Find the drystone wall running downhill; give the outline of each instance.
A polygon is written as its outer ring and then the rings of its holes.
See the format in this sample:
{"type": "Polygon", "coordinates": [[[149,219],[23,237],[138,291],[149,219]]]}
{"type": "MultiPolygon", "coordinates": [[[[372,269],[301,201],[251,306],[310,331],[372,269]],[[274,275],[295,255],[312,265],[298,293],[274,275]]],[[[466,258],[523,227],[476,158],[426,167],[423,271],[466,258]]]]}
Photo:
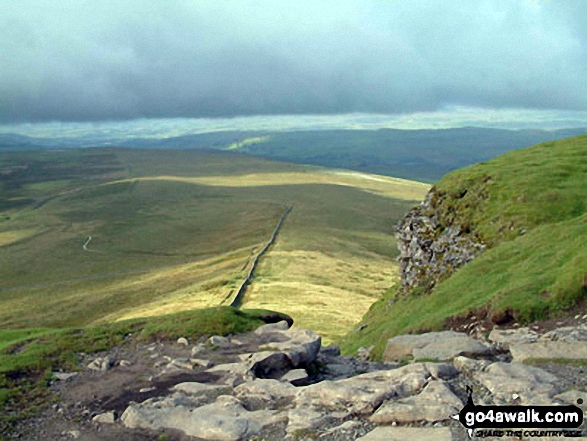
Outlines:
{"type": "Polygon", "coordinates": [[[401,291],[405,293],[415,288],[422,288],[424,292],[429,291],[441,280],[449,276],[460,267],[468,263],[485,250],[485,246],[476,235],[472,233],[469,226],[450,213],[450,209],[445,208],[443,202],[446,196],[439,194],[436,189],[432,188],[423,201],[409,212],[399,224],[397,228],[397,237],[400,254],[399,259],[402,286],[401,291]]]}

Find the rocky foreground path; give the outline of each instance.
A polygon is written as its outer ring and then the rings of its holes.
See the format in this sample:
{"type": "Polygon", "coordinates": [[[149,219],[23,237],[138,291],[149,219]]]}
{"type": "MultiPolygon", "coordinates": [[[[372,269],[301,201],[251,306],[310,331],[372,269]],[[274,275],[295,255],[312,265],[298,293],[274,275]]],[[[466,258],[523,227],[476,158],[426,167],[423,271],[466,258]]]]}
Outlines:
{"type": "Polygon", "coordinates": [[[383,364],[340,355],[337,346],[322,347],[320,337],[311,331],[289,327],[286,322],[265,325],[248,334],[231,337],[215,336],[206,341],[190,342],[183,338],[173,343],[129,344],[97,357],[81,356],[83,371],[78,373],[55,373],[53,387],[57,394],[57,402],[40,417],[23,425],[20,439],[141,440],[364,440],[466,440],[467,432],[450,416],[459,412],[467,398],[466,387],[472,387],[475,404],[576,404],[580,398],[587,404],[587,366],[568,360],[587,360],[587,318],[586,314],[573,325],[539,332],[526,328],[504,330],[494,329],[487,338],[473,338],[462,332],[448,331],[394,337],[388,341],[383,364]]]}

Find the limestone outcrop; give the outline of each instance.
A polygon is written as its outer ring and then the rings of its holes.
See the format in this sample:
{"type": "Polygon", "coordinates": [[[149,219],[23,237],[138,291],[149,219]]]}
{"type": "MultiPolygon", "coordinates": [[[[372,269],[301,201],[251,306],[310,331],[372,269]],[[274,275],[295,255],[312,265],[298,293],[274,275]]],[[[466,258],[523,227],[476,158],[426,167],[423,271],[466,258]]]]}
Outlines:
{"type": "MultiPolygon", "coordinates": [[[[154,439],[161,434],[182,433],[182,439],[215,440],[296,440],[317,439],[338,441],[392,439],[429,439],[466,440],[466,431],[452,417],[460,411],[467,399],[467,386],[472,387],[475,404],[484,405],[551,404],[576,404],[586,398],[587,380],[581,367],[572,364],[561,369],[550,367],[547,360],[537,367],[519,362],[516,352],[518,346],[537,348],[549,344],[574,345],[574,353],[551,353],[569,359],[587,349],[587,342],[582,331],[587,323],[587,316],[582,324],[541,332],[527,329],[495,329],[484,342],[453,331],[398,336],[389,340],[386,363],[376,363],[341,355],[337,347],[321,347],[319,336],[309,330],[290,329],[285,322],[264,326],[249,334],[210,340],[208,344],[200,343],[191,348],[180,342],[168,347],[156,343],[140,350],[155,368],[150,379],[150,386],[129,394],[130,398],[123,407],[109,407],[107,402],[88,415],[89,424],[105,433],[149,434],[154,439]],[[193,352],[207,363],[190,362],[193,352]],[[426,355],[426,361],[418,361],[419,355],[426,355]]],[[[125,372],[143,362],[126,354],[134,362],[129,366],[115,365],[107,370],[97,370],[87,367],[85,372],[61,382],[74,385],[88,375],[93,382],[125,372]]],[[[84,435],[84,427],[75,426],[70,429],[84,435]]]]}
{"type": "Polygon", "coordinates": [[[401,279],[401,289],[404,293],[415,288],[419,288],[425,291],[431,290],[437,282],[449,276],[460,267],[468,263],[485,250],[485,245],[480,238],[471,231],[471,227],[466,220],[461,219],[448,207],[443,206],[444,195],[439,194],[436,189],[432,188],[424,200],[410,211],[398,225],[396,235],[400,252],[399,260],[401,279]]]}

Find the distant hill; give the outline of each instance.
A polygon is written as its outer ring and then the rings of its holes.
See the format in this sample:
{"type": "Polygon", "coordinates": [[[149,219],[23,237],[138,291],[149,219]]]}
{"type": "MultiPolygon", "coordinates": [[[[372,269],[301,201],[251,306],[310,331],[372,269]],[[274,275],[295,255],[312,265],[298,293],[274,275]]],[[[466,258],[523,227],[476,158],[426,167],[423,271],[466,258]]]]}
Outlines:
{"type": "Polygon", "coordinates": [[[440,130],[322,130],[279,132],[239,131],[223,131],[159,139],[153,138],[106,138],[102,135],[55,139],[29,138],[18,135],[0,135],[0,151],[39,148],[99,147],[114,146],[149,149],[175,149],[228,150],[268,158],[296,163],[348,169],[432,183],[450,171],[478,162],[487,160],[509,151],[543,142],[587,133],[587,129],[581,128],[552,131],[534,130],[508,130],[466,127],[440,130]]]}
{"type": "Polygon", "coordinates": [[[447,175],[434,186],[423,204],[411,212],[408,228],[414,232],[414,243],[424,243],[431,257],[428,264],[411,267],[409,261],[422,262],[422,251],[406,257],[406,268],[412,268],[417,276],[410,281],[407,293],[396,287],[374,304],[364,319],[359,331],[350,334],[345,347],[349,351],[361,346],[376,345],[376,352],[380,354],[387,338],[409,331],[444,327],[450,317],[487,314],[494,323],[510,320],[522,323],[555,315],[587,299],[587,142],[587,135],[543,144],[506,154],[487,162],[470,166],[447,175]],[[471,262],[455,270],[455,248],[471,240],[486,249],[471,262]],[[427,266],[439,263],[445,271],[428,271],[427,266]],[[444,245],[451,241],[453,249],[444,245]]]}

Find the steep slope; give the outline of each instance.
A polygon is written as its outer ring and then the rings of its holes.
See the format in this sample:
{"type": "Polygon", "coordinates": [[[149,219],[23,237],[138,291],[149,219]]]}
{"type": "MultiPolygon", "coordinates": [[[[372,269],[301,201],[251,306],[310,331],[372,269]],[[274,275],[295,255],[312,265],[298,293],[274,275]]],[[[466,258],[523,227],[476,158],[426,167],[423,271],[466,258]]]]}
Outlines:
{"type": "Polygon", "coordinates": [[[506,320],[526,321],[552,315],[581,301],[587,294],[587,204],[587,137],[583,136],[543,144],[506,154],[488,162],[477,164],[449,174],[433,187],[423,203],[412,210],[400,224],[398,238],[401,253],[402,285],[392,289],[372,307],[358,330],[350,335],[345,344],[347,351],[374,344],[379,354],[387,337],[403,332],[443,327],[449,317],[477,312],[488,313],[496,323],[506,320]]]}

